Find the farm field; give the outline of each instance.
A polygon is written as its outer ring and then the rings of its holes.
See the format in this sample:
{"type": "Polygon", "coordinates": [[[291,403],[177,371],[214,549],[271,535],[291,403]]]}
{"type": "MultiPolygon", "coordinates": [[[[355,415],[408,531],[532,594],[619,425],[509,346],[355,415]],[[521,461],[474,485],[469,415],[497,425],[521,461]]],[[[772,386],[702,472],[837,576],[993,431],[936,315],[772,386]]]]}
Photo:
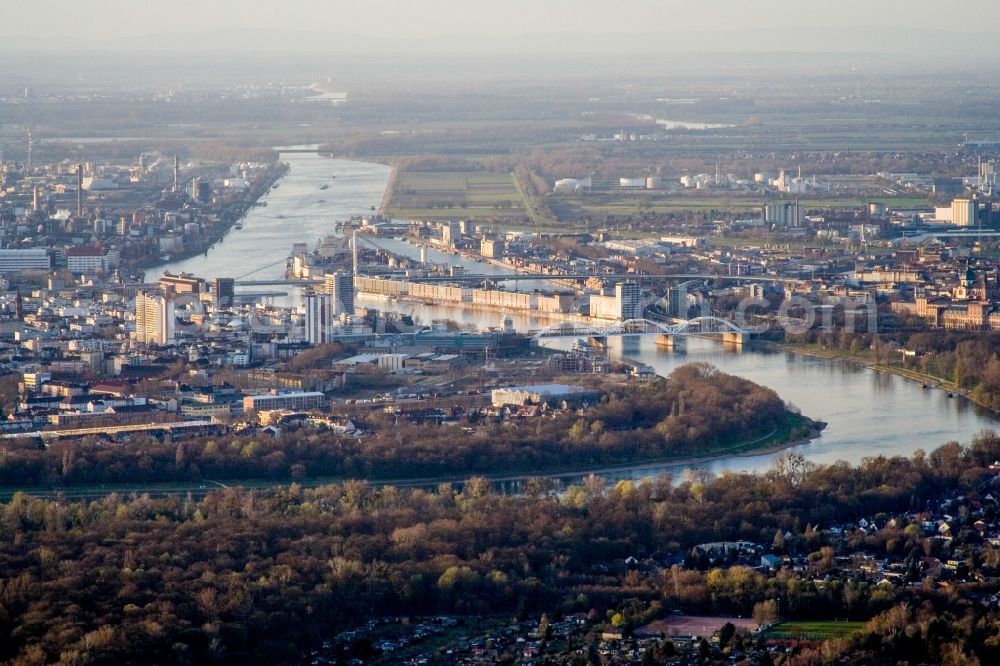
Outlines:
{"type": "Polygon", "coordinates": [[[523,221],[527,214],[523,198],[512,173],[474,172],[404,172],[398,174],[390,199],[387,213],[396,218],[440,221],[466,218],[487,221],[523,221]]]}

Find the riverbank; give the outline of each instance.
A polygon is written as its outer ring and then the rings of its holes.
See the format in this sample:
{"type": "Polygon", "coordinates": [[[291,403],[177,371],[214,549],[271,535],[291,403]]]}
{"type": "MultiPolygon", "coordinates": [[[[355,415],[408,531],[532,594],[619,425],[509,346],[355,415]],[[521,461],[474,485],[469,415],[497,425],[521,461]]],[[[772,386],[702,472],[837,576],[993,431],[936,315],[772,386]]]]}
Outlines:
{"type": "MultiPolygon", "coordinates": [[[[550,469],[531,472],[517,470],[493,473],[472,471],[466,474],[450,474],[426,477],[383,479],[375,478],[359,479],[376,487],[435,488],[443,484],[460,486],[471,478],[482,478],[499,487],[525,483],[533,479],[547,479],[568,485],[578,483],[590,476],[603,477],[629,475],[654,476],[643,472],[652,472],[665,467],[689,468],[727,457],[767,456],[805,444],[820,436],[826,424],[791,412],[785,424],[760,437],[733,445],[716,447],[698,455],[649,459],[626,463],[550,469]],[[797,428],[808,426],[808,434],[797,433],[797,428]]],[[[0,487],[0,501],[8,501],[16,493],[24,493],[34,497],[53,498],[57,497],[77,501],[98,499],[113,494],[149,494],[155,496],[191,495],[198,498],[212,491],[230,488],[241,488],[247,490],[276,488],[293,483],[304,489],[359,480],[355,477],[335,477],[331,476],[280,480],[255,478],[241,479],[208,479],[186,482],[182,481],[139,484],[101,484],[55,487],[0,487]]]]}
{"type": "Polygon", "coordinates": [[[392,169],[382,198],[378,207],[378,215],[388,217],[388,213],[392,198],[398,184],[399,170],[395,165],[390,165],[392,169]]]}
{"type": "MultiPolygon", "coordinates": [[[[825,361],[794,353],[775,354],[752,344],[739,353],[716,342],[689,336],[671,352],[656,346],[652,336],[637,338],[610,338],[608,353],[613,360],[626,356],[652,368],[663,377],[679,366],[694,361],[711,363],[719,369],[769,387],[809,416],[829,423],[821,437],[806,445],[790,449],[824,465],[842,460],[855,465],[868,455],[909,456],[917,449],[931,450],[949,440],[968,442],[983,429],[1000,428],[1000,419],[962,399],[949,400],[943,391],[921,390],[921,382],[884,373],[872,374],[862,364],[825,361]]],[[[184,271],[205,277],[241,275],[257,267],[275,263],[277,250],[285,254],[294,242],[314,241],[330,233],[331,222],[365,212],[382,198],[391,168],[364,163],[332,161],[313,154],[287,154],[292,170],[268,198],[268,206],[253,209],[243,230],[230,235],[207,254],[167,266],[173,273],[184,271]],[[330,184],[321,204],[317,199],[321,185],[330,184]]],[[[481,328],[499,325],[502,315],[437,305],[396,305],[397,309],[427,322],[450,318],[460,325],[481,328]]],[[[718,473],[727,468],[734,472],[765,471],[772,465],[770,455],[727,456],[697,467],[718,473]]],[[[526,331],[539,327],[528,314],[510,312],[517,330],[526,331]]],[[[547,341],[545,346],[556,351],[570,351],[573,338],[547,341]]],[[[255,276],[280,280],[284,271],[283,259],[280,266],[255,276]]],[[[503,272],[475,262],[466,272],[503,272]]],[[[419,251],[408,245],[397,249],[413,258],[419,251]]],[[[376,309],[393,309],[383,304],[376,309]]]]}
{"type": "MultiPolygon", "coordinates": [[[[787,423],[758,438],[732,445],[713,448],[699,455],[648,459],[624,463],[593,466],[580,468],[544,469],[531,473],[516,471],[508,473],[491,473],[459,475],[447,475],[423,478],[383,480],[367,480],[375,486],[433,487],[443,483],[461,484],[472,477],[481,477],[495,484],[524,482],[531,479],[580,480],[590,476],[605,476],[633,472],[643,472],[665,467],[691,467],[728,457],[768,456],[808,443],[821,435],[827,424],[791,412],[787,423]],[[792,435],[798,425],[809,427],[808,433],[792,435]]],[[[336,483],[342,480],[329,479],[326,483],[336,483]]]]}
{"type": "Polygon", "coordinates": [[[290,171],[286,163],[278,162],[269,174],[265,181],[252,189],[245,200],[241,201],[235,212],[223,211],[220,222],[207,229],[204,236],[196,247],[187,248],[183,251],[173,255],[168,261],[163,261],[159,256],[149,257],[136,263],[136,267],[142,270],[149,270],[159,268],[175,262],[182,261],[205,254],[214,247],[216,243],[223,242],[225,237],[234,226],[246,218],[249,212],[257,206],[262,198],[272,191],[277,183],[290,171]]]}
{"type": "Polygon", "coordinates": [[[990,407],[977,400],[972,392],[954,383],[933,375],[922,373],[905,368],[879,363],[864,356],[852,354],[846,351],[824,348],[817,345],[810,345],[799,343],[769,343],[757,341],[753,344],[759,344],[783,351],[826,360],[839,360],[855,363],[875,372],[891,374],[905,378],[917,383],[921,383],[925,387],[933,387],[947,392],[951,395],[959,395],[981,407],[995,413],[990,407]]]}

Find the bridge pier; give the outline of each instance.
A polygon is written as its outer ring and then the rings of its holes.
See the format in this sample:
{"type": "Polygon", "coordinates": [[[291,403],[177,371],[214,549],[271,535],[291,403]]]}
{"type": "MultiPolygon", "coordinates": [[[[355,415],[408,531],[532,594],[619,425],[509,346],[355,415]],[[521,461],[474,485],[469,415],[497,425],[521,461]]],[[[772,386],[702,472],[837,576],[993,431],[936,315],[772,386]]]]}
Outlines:
{"type": "Polygon", "coordinates": [[[608,345],[607,336],[591,336],[587,338],[587,343],[593,347],[601,349],[606,349],[608,345]]]}
{"type": "Polygon", "coordinates": [[[724,345],[742,346],[745,341],[746,335],[742,333],[728,332],[722,333],[722,340],[724,345]]]}
{"type": "Polygon", "coordinates": [[[656,336],[655,342],[656,346],[661,348],[668,349],[673,349],[675,345],[674,337],[670,335],[661,334],[656,336]]]}

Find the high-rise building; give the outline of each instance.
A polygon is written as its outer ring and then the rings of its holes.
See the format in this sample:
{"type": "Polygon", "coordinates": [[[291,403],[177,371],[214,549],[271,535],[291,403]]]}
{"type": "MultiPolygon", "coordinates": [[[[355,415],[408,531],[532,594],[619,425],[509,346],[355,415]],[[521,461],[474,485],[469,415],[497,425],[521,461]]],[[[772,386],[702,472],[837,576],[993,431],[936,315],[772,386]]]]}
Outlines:
{"type": "Polygon", "coordinates": [[[688,319],[688,296],[687,283],[686,283],[669,288],[667,292],[667,306],[668,316],[677,319],[688,319]]]}
{"type": "Polygon", "coordinates": [[[332,297],[332,303],[334,310],[334,315],[347,314],[353,315],[355,310],[355,300],[354,279],[352,274],[338,271],[339,272],[325,274],[325,293],[332,297]]]}
{"type": "Polygon", "coordinates": [[[234,278],[220,278],[218,277],[213,280],[212,287],[213,300],[216,308],[224,307],[228,307],[232,305],[235,293],[234,286],[234,278]]]}
{"type": "Polygon", "coordinates": [[[136,328],[134,338],[139,343],[162,346],[173,344],[175,340],[175,311],[174,304],[170,299],[160,295],[143,292],[136,293],[135,311],[136,328]]]}
{"type": "Polygon", "coordinates": [[[978,202],[974,199],[959,198],[952,201],[952,223],[958,226],[974,226],[977,224],[978,202]]]}
{"type": "Polygon", "coordinates": [[[77,209],[76,214],[78,217],[83,215],[83,165],[78,163],[77,168],[77,209]]]}
{"type": "Polygon", "coordinates": [[[311,293],[306,295],[304,300],[305,314],[305,339],[311,344],[321,344],[329,342],[335,317],[334,298],[331,294],[321,294],[311,293]]]}
{"type": "Polygon", "coordinates": [[[615,284],[614,295],[591,295],[590,300],[590,316],[602,319],[623,320],[643,318],[643,307],[641,301],[641,291],[639,285],[633,281],[615,284]]]}
{"type": "Polygon", "coordinates": [[[359,267],[357,230],[355,228],[352,232],[351,242],[352,260],[352,273],[355,278],[360,275],[359,267]]]}
{"type": "Polygon", "coordinates": [[[618,283],[615,287],[615,296],[619,303],[621,308],[621,319],[635,319],[642,318],[643,314],[643,310],[641,300],[641,290],[639,285],[634,282],[618,283]]]}

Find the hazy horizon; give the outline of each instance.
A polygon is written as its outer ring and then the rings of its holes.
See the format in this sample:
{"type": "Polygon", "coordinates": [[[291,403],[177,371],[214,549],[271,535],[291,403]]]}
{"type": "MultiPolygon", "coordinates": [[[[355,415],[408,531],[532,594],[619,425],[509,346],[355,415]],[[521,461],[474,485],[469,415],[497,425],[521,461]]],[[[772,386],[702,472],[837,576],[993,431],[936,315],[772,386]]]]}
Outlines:
{"type": "Polygon", "coordinates": [[[365,3],[306,0],[290,4],[181,0],[157,5],[111,0],[86,4],[59,0],[45,0],[6,7],[0,31],[0,52],[185,51],[232,53],[318,52],[349,53],[365,48],[378,53],[414,52],[423,54],[536,52],[543,53],[655,53],[700,52],[904,53],[974,58],[998,52],[1000,4],[977,0],[963,0],[945,5],[935,0],[888,0],[876,3],[853,0],[810,6],[807,14],[784,2],[723,0],[700,6],[674,0],[635,0],[624,7],[589,0],[536,2],[513,0],[494,6],[449,0],[421,3],[386,0],[365,3]]]}

